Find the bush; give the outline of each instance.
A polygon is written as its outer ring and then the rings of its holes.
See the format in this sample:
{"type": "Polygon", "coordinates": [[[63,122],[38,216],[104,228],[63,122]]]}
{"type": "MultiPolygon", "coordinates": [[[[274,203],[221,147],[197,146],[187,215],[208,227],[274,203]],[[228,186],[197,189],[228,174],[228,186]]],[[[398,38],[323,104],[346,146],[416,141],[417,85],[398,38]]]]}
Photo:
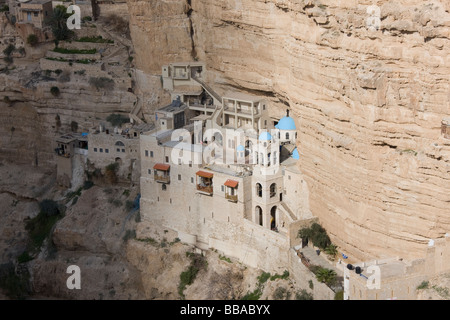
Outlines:
{"type": "Polygon", "coordinates": [[[272,297],[273,297],[274,300],[289,300],[291,294],[286,288],[282,287],[277,287],[274,292],[272,297]]]}
{"type": "Polygon", "coordinates": [[[134,204],[133,201],[129,200],[128,199],[125,203],[125,207],[127,211],[129,211],[133,209],[134,208],[134,204]]]}
{"type": "Polygon", "coordinates": [[[69,49],[57,47],[56,47],[52,50],[55,52],[65,54],[94,54],[98,51],[94,48],[95,49],[69,49]]]}
{"type": "Polygon", "coordinates": [[[6,295],[12,299],[25,299],[31,292],[29,281],[29,273],[25,272],[21,274],[16,274],[14,266],[12,263],[9,263],[0,265],[0,287],[5,291],[6,295]]]}
{"type": "Polygon", "coordinates": [[[187,256],[192,260],[189,266],[186,271],[183,271],[180,275],[180,282],[178,286],[178,292],[181,297],[184,298],[184,291],[187,286],[193,283],[199,271],[205,268],[207,264],[205,259],[203,255],[197,254],[190,254],[187,252],[187,256]]]}
{"type": "Polygon", "coordinates": [[[103,39],[102,36],[95,36],[93,37],[82,37],[76,40],[78,42],[84,42],[101,43],[114,43],[114,41],[109,39],[103,39]]]}
{"type": "Polygon", "coordinates": [[[86,190],[90,189],[94,184],[91,180],[86,180],[83,185],[83,189],[86,190]]]}
{"type": "Polygon", "coordinates": [[[32,46],[33,46],[37,45],[39,41],[37,36],[34,34],[30,34],[27,38],[26,43],[32,46]]]}
{"type": "Polygon", "coordinates": [[[334,300],[344,300],[344,292],[345,291],[341,290],[339,291],[338,291],[335,293],[334,300]]]}
{"type": "Polygon", "coordinates": [[[422,281],[420,285],[416,288],[419,290],[424,289],[428,289],[429,287],[429,281],[422,281]]]}
{"type": "Polygon", "coordinates": [[[298,237],[304,239],[310,239],[314,245],[322,249],[326,249],[330,244],[331,246],[331,241],[324,228],[318,224],[317,223],[313,223],[310,228],[302,228],[298,233],[298,237]]]}
{"type": "Polygon", "coordinates": [[[59,96],[60,92],[59,88],[55,86],[51,87],[50,91],[52,95],[56,97],[57,96],[59,96]]]}
{"type": "Polygon", "coordinates": [[[335,284],[335,283],[337,279],[337,275],[335,271],[330,269],[324,268],[320,268],[316,273],[316,277],[318,281],[326,284],[330,286],[331,285],[335,284]]]}
{"type": "Polygon", "coordinates": [[[31,33],[33,34],[30,34],[27,38],[27,43],[31,46],[33,47],[38,44],[39,40],[39,39],[36,34],[31,33]]]}
{"type": "Polygon", "coordinates": [[[67,19],[72,15],[67,13],[67,8],[62,5],[57,5],[53,10],[53,12],[49,21],[52,29],[52,32],[55,38],[55,43],[60,40],[65,40],[69,38],[73,33],[72,31],[68,29],[67,24],[67,19]]]}
{"type": "Polygon", "coordinates": [[[28,251],[24,251],[18,258],[18,262],[21,263],[25,263],[34,259],[33,257],[29,255],[28,251]]]}
{"type": "Polygon", "coordinates": [[[3,52],[6,56],[10,56],[15,49],[15,46],[13,44],[9,44],[3,51],[3,52]]]}
{"type": "Polygon", "coordinates": [[[131,120],[129,118],[124,116],[120,114],[110,114],[106,119],[107,121],[111,123],[112,126],[116,127],[121,127],[123,123],[127,123],[131,120]]]}
{"type": "Polygon", "coordinates": [[[303,289],[301,290],[295,294],[295,299],[298,300],[313,300],[313,296],[310,292],[309,294],[305,289],[303,289]]]}
{"type": "Polygon", "coordinates": [[[49,236],[52,229],[55,223],[60,219],[62,215],[60,211],[56,202],[52,200],[44,200],[39,204],[40,208],[40,211],[38,215],[32,219],[28,220],[26,223],[25,228],[28,232],[34,248],[40,248],[44,240],[49,236]]]}
{"type": "Polygon", "coordinates": [[[75,121],[71,121],[70,127],[71,125],[71,131],[73,132],[77,132],[78,128],[78,123],[75,121]]]}
{"type": "Polygon", "coordinates": [[[13,63],[13,58],[10,56],[5,56],[3,59],[5,63],[9,64],[13,63]]]}

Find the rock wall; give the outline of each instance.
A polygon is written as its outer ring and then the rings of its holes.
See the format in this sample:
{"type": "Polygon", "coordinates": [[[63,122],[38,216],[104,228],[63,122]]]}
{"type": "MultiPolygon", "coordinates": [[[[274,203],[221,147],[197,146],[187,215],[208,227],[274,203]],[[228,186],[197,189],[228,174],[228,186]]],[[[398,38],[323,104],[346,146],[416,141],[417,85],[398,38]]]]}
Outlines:
{"type": "Polygon", "coordinates": [[[424,257],[427,240],[442,237],[450,228],[449,203],[450,157],[450,141],[440,136],[440,121],[450,113],[450,24],[449,3],[445,1],[377,1],[378,7],[371,8],[372,1],[341,0],[330,3],[311,0],[220,0],[211,2],[204,0],[149,1],[128,0],[131,36],[135,47],[137,68],[149,73],[160,74],[162,65],[175,61],[197,60],[206,62],[209,81],[219,91],[234,89],[264,95],[272,101],[271,114],[280,118],[288,105],[295,118],[299,134],[300,168],[309,187],[310,210],[330,233],[333,241],[355,259],[395,256],[406,258],[424,257]]]}

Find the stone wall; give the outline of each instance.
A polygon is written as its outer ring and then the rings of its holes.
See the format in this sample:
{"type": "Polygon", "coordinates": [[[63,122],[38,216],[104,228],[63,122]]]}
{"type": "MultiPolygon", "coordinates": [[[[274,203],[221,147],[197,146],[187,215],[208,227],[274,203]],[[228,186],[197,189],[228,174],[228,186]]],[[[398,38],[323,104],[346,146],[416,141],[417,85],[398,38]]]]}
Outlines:
{"type": "Polygon", "coordinates": [[[137,179],[132,182],[138,182],[140,175],[140,168],[141,168],[139,156],[139,138],[127,138],[119,134],[101,132],[99,133],[89,133],[88,138],[88,145],[89,149],[88,154],[88,160],[97,168],[101,169],[103,173],[106,166],[116,162],[119,163],[118,176],[122,179],[128,180],[137,179]],[[118,142],[122,142],[124,146],[115,145],[118,142]]]}
{"type": "Polygon", "coordinates": [[[289,249],[289,271],[290,275],[297,283],[300,288],[310,288],[310,280],[313,284],[313,289],[307,290],[312,292],[314,300],[333,300],[335,295],[335,294],[328,286],[323,283],[318,282],[315,275],[301,262],[300,257],[298,257],[294,249],[289,249]]]}

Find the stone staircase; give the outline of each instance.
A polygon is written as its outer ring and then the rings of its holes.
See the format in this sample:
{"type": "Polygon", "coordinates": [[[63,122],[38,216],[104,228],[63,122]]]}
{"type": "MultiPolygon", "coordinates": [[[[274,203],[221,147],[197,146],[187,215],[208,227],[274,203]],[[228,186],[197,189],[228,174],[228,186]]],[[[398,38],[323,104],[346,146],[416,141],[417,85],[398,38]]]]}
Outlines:
{"type": "Polygon", "coordinates": [[[192,79],[201,85],[205,90],[208,94],[209,94],[215,99],[221,103],[222,101],[222,97],[214,90],[207,84],[202,80],[197,77],[193,76],[192,75],[192,79]]]}

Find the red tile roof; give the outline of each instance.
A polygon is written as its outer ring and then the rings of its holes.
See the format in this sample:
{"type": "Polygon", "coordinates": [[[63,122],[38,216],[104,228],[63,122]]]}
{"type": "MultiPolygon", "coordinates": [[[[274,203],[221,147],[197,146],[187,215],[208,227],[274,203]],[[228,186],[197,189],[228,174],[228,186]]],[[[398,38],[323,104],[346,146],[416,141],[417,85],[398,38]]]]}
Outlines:
{"type": "Polygon", "coordinates": [[[170,168],[170,166],[171,165],[158,163],[154,165],[153,169],[165,171],[168,171],[170,168]]]}
{"type": "Polygon", "coordinates": [[[232,188],[236,188],[238,185],[238,181],[233,180],[229,179],[224,183],[224,185],[232,188]]]}
{"type": "Polygon", "coordinates": [[[207,178],[211,178],[213,177],[213,173],[202,171],[198,171],[196,174],[196,175],[207,178]]]}

